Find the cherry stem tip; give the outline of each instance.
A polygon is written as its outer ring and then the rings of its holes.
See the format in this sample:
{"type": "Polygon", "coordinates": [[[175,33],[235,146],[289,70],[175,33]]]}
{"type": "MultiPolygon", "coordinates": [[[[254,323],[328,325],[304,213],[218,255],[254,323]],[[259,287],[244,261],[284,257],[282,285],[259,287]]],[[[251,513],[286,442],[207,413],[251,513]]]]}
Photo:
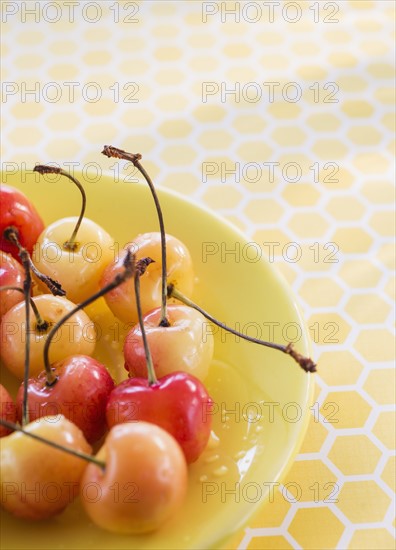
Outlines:
{"type": "Polygon", "coordinates": [[[103,149],[102,154],[110,158],[116,158],[124,160],[127,160],[131,162],[135,165],[142,159],[142,155],[139,153],[128,153],[128,152],[110,145],[105,145],[103,149]]]}
{"type": "Polygon", "coordinates": [[[46,165],[42,165],[38,164],[33,169],[34,172],[37,172],[42,175],[47,174],[61,174],[62,170],[60,167],[46,165]]]}

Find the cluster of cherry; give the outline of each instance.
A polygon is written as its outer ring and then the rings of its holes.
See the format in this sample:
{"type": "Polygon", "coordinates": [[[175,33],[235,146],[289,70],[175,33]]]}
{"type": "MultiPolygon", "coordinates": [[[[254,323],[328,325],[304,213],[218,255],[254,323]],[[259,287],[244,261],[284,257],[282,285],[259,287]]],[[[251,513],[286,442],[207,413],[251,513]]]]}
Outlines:
{"type": "MultiPolygon", "coordinates": [[[[103,228],[85,217],[85,192],[78,180],[57,167],[38,165],[34,170],[42,174],[58,173],[72,180],[82,192],[82,207],[80,217],[60,219],[46,228],[32,203],[19,191],[5,185],[1,186],[0,249],[1,362],[22,382],[14,402],[6,389],[0,385],[0,428],[1,444],[1,484],[9,482],[56,482],[61,489],[56,501],[30,498],[17,490],[2,500],[2,505],[10,512],[22,518],[39,519],[50,517],[62,511],[70,502],[70,483],[82,488],[93,482],[102,489],[100,499],[88,499],[86,491],[79,491],[83,506],[94,523],[111,531],[123,533],[144,533],[158,528],[182,503],[187,490],[188,464],[196,461],[208,444],[211,432],[211,414],[206,414],[212,403],[204,384],[213,355],[213,336],[202,337],[207,319],[225,329],[229,329],[191,301],[194,279],[191,257],[185,245],[174,237],[166,234],[161,209],[153,183],[140,162],[141,157],[106,145],[103,154],[132,162],[144,177],[152,193],[159,218],[160,232],[142,234],[124,248],[117,258],[113,258],[114,240],[103,228]],[[103,296],[113,314],[123,322],[135,324],[124,340],[124,355],[128,378],[116,386],[106,366],[92,357],[95,344],[94,327],[84,309],[103,296]],[[100,260],[89,261],[86,244],[94,242],[101,248],[100,260]],[[129,493],[132,482],[138,487],[134,498],[114,498],[114,486],[129,493]],[[56,246],[59,253],[58,261],[48,261],[48,246],[56,246]],[[68,322],[73,325],[73,338],[61,328],[68,322]],[[91,445],[99,442],[103,444],[94,456],[91,445]],[[51,406],[57,415],[51,415],[51,406]]],[[[302,356],[290,345],[284,346],[239,335],[243,338],[277,349],[292,356],[306,372],[315,372],[315,365],[311,359],[302,356]]]]}

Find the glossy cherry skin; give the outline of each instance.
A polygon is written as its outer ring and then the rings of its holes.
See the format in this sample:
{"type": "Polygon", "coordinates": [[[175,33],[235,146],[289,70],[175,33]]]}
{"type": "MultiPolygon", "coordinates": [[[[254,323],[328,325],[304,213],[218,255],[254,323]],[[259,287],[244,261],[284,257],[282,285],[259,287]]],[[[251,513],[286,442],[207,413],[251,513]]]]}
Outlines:
{"type": "MultiPolygon", "coordinates": [[[[20,263],[16,261],[12,255],[4,252],[0,250],[0,287],[7,286],[13,286],[23,289],[23,285],[25,276],[24,270],[20,263]]],[[[1,317],[16,304],[24,300],[24,296],[20,291],[6,290],[0,290],[0,317],[1,317]]]]}
{"type": "Polygon", "coordinates": [[[95,524],[109,531],[122,534],[138,534],[147,533],[157,529],[180,508],[186,495],[188,475],[186,462],[178,444],[167,432],[155,425],[145,422],[127,423],[113,427],[107,436],[103,446],[95,457],[105,462],[105,470],[94,464],[88,464],[82,479],[80,495],[83,506],[88,515],[95,524]]]}
{"type": "Polygon", "coordinates": [[[120,383],[112,392],[108,402],[106,414],[108,426],[111,427],[122,422],[139,421],[151,422],[163,428],[174,437],[181,447],[188,463],[196,461],[207,445],[211,433],[212,419],[210,412],[213,403],[204,386],[198,379],[184,372],[174,372],[160,379],[154,384],[150,386],[146,378],[131,378],[120,383]]]}
{"type": "MultiPolygon", "coordinates": [[[[85,312],[81,309],[71,317],[60,329],[53,339],[49,352],[50,361],[55,362],[74,354],[92,355],[95,347],[96,334],[94,325],[85,312]]],[[[0,333],[1,341],[0,356],[3,363],[10,371],[21,380],[24,378],[24,370],[25,352],[24,345],[26,337],[25,330],[25,303],[21,302],[13,307],[3,316],[0,326],[0,333]]],[[[65,298],[47,294],[34,297],[33,299],[44,321],[49,323],[49,328],[57,322],[67,313],[74,309],[76,305],[65,298]]],[[[38,332],[37,327],[37,322],[31,309],[30,322],[30,376],[37,376],[44,369],[43,356],[43,351],[48,332],[38,332]]]]}
{"type": "MultiPolygon", "coordinates": [[[[18,517],[31,520],[40,520],[48,518],[60,513],[71,503],[78,494],[80,480],[87,465],[85,460],[49,446],[42,442],[37,441],[20,432],[15,432],[0,440],[0,484],[2,491],[1,505],[9,512],[18,517]]],[[[91,453],[91,448],[78,428],[62,416],[44,417],[25,426],[25,430],[72,449],[89,454],[91,453]]]]}
{"type": "MultiPolygon", "coordinates": [[[[166,327],[158,326],[161,319],[161,311],[159,307],[144,316],[143,321],[155,370],[157,377],[161,377],[176,371],[184,371],[203,381],[207,375],[214,350],[214,340],[212,332],[207,330],[208,321],[196,310],[181,304],[170,304],[167,308],[167,316],[170,326],[166,327]]],[[[125,368],[129,371],[130,376],[147,377],[146,361],[140,325],[136,324],[131,330],[126,337],[124,345],[125,368]]]]}
{"type": "MultiPolygon", "coordinates": [[[[9,393],[4,386],[0,384],[0,418],[9,422],[16,423],[16,407],[14,401],[9,393]]],[[[13,431],[0,424],[0,438],[5,436],[11,433],[13,431]]]]}
{"type": "Polygon", "coordinates": [[[0,222],[0,249],[13,255],[13,257],[19,261],[18,248],[4,237],[3,233],[6,228],[12,226],[18,230],[20,244],[27,249],[30,254],[31,254],[38,237],[44,229],[44,224],[40,216],[31,202],[22,192],[10,186],[2,184],[0,188],[0,201],[1,205],[0,222]]]}
{"type": "MultiPolygon", "coordinates": [[[[28,405],[30,422],[43,416],[61,414],[63,415],[81,429],[87,441],[93,443],[102,437],[106,430],[106,406],[111,392],[114,388],[114,382],[106,367],[93,358],[85,355],[75,355],[67,358],[52,365],[52,370],[58,377],[58,381],[52,386],[47,386],[45,372],[40,373],[38,377],[29,379],[28,386],[28,405]]],[[[18,391],[16,400],[18,420],[22,420],[22,411],[24,387],[23,382],[18,391]]]]}
{"type": "Polygon", "coordinates": [[[104,229],[95,222],[87,218],[83,219],[77,235],[75,251],[67,249],[63,244],[70,238],[77,221],[78,217],[69,217],[57,220],[48,226],[38,237],[33,256],[33,261],[36,267],[44,274],[58,281],[66,292],[67,298],[76,303],[80,303],[91,295],[99,290],[99,283],[105,268],[114,258],[114,240],[104,229]]]}
{"type": "MultiPolygon", "coordinates": [[[[102,287],[109,283],[123,268],[123,262],[128,249],[135,253],[137,260],[148,257],[155,261],[148,266],[140,281],[140,293],[142,310],[144,314],[161,305],[161,238],[159,232],[139,234],[131,243],[122,250],[114,262],[110,263],[104,272],[101,282],[102,287]]],[[[186,297],[191,295],[194,284],[194,276],[191,257],[187,248],[179,239],[167,234],[166,238],[167,262],[167,284],[173,283],[186,297]]],[[[107,304],[115,316],[124,322],[136,324],[138,320],[133,277],[107,294],[105,298],[107,304]]]]}

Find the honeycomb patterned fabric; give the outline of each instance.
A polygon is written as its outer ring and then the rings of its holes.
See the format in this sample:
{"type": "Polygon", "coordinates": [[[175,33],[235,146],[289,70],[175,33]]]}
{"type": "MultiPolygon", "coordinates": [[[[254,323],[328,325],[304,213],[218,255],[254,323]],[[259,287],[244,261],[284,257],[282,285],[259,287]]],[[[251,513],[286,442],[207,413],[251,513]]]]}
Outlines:
{"type": "Polygon", "coordinates": [[[76,161],[83,166],[102,162],[97,147],[107,142],[129,150],[133,142],[144,155],[146,167],[158,184],[177,191],[210,208],[238,226],[284,276],[298,297],[313,343],[313,354],[319,363],[311,421],[302,447],[283,483],[275,488],[268,504],[229,544],[233,549],[393,549],[395,545],[395,475],[394,264],[394,3],[389,1],[232,2],[164,1],[124,2],[2,2],[2,165],[76,161]]]}

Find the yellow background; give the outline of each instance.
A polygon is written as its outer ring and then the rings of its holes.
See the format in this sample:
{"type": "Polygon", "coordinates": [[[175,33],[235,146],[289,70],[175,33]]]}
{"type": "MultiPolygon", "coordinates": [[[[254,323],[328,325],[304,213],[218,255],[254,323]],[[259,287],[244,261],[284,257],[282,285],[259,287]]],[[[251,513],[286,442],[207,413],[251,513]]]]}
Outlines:
{"type": "Polygon", "coordinates": [[[283,485],[275,490],[273,499],[229,547],[242,549],[329,548],[394,548],[395,403],[393,309],[394,297],[394,79],[394,3],[389,1],[276,2],[268,9],[263,2],[78,2],[72,14],[67,2],[2,2],[2,160],[2,170],[55,161],[60,164],[75,160],[77,169],[116,169],[98,153],[105,142],[143,154],[145,166],[158,184],[176,190],[213,209],[240,227],[284,275],[299,298],[308,325],[319,366],[311,423],[303,447],[283,485]],[[274,178],[267,163],[274,163],[274,178]]]}

